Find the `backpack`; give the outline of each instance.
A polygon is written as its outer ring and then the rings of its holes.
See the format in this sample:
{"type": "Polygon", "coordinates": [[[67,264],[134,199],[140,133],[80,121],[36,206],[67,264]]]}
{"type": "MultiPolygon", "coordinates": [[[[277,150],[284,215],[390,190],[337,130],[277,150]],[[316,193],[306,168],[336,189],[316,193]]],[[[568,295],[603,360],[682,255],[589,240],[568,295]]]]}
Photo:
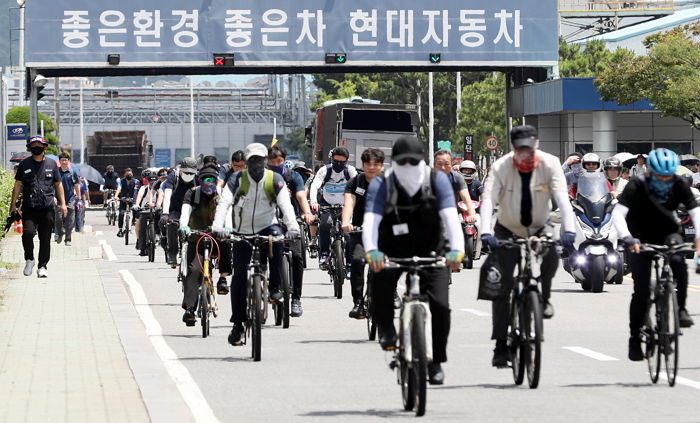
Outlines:
{"type": "MultiPolygon", "coordinates": [[[[277,203],[276,202],[277,193],[274,186],[274,172],[268,169],[265,169],[264,177],[264,184],[263,189],[267,198],[271,204],[277,203]]],[[[235,183],[238,183],[238,188],[234,196],[233,204],[237,204],[240,197],[247,195],[250,187],[250,182],[248,176],[247,170],[242,170],[238,175],[235,183]]]]}
{"type": "Polygon", "coordinates": [[[418,208],[426,209],[432,205],[436,200],[433,190],[433,186],[436,178],[435,171],[426,166],[425,171],[426,174],[421,189],[422,194],[420,202],[407,206],[397,206],[398,198],[398,191],[396,185],[396,178],[394,172],[389,172],[386,178],[386,191],[385,214],[396,213],[398,214],[399,209],[412,211],[418,208]]]}
{"type": "MultiPolygon", "coordinates": [[[[324,178],[323,185],[325,185],[330,179],[333,171],[332,168],[332,164],[328,164],[327,166],[326,164],[326,173],[324,178]]],[[[346,165],[343,172],[346,180],[347,181],[349,181],[350,177],[349,171],[346,165]]]]}
{"type": "Polygon", "coordinates": [[[224,186],[227,185],[228,182],[230,178],[235,172],[235,171],[231,166],[227,164],[222,167],[227,168],[224,179],[224,186]]]}

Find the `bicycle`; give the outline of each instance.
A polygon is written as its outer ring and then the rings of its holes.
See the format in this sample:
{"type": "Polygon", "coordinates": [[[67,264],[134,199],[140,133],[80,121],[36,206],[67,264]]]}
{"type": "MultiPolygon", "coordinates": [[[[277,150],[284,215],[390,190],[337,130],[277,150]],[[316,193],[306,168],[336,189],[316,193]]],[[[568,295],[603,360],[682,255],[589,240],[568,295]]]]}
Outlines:
{"type": "Polygon", "coordinates": [[[372,296],[372,286],[373,272],[370,270],[367,275],[366,284],[366,289],[365,294],[363,299],[365,310],[365,318],[367,326],[368,338],[370,341],[374,341],[376,338],[377,328],[376,323],[373,318],[374,312],[373,305],[371,300],[372,296]]]}
{"type": "Polygon", "coordinates": [[[155,258],[155,253],[157,242],[155,225],[156,209],[150,209],[146,208],[141,210],[140,214],[141,224],[143,225],[147,225],[146,230],[145,248],[147,253],[149,262],[154,262],[155,258]]]}
{"type": "Polygon", "coordinates": [[[515,238],[511,241],[501,241],[501,247],[520,249],[520,259],[517,265],[517,273],[510,295],[510,314],[507,344],[511,354],[513,376],[515,384],[519,385],[523,384],[526,369],[529,388],[534,389],[538,388],[542,357],[541,343],[543,342],[543,302],[539,286],[540,280],[540,275],[536,273],[540,267],[534,265],[544,253],[545,249],[556,246],[558,243],[548,236],[539,237],[531,236],[527,238],[515,238]]]}
{"type": "Polygon", "coordinates": [[[205,338],[209,336],[210,330],[210,316],[217,317],[217,313],[218,307],[216,303],[216,298],[212,275],[212,270],[214,267],[212,256],[212,252],[216,249],[216,256],[220,256],[220,250],[219,245],[209,231],[193,231],[189,238],[190,242],[196,238],[195,249],[198,261],[202,270],[202,277],[199,292],[197,315],[200,319],[202,330],[202,337],[205,338]],[[203,251],[200,256],[200,244],[203,251]],[[201,261],[198,259],[202,257],[201,261]]]}
{"type": "Polygon", "coordinates": [[[330,243],[331,247],[328,259],[328,270],[334,289],[334,296],[338,299],[342,299],[343,294],[342,289],[345,277],[346,270],[345,265],[345,236],[341,224],[341,220],[342,206],[338,205],[320,207],[319,212],[323,212],[330,211],[333,221],[330,232],[330,243]]]}
{"type": "Polygon", "coordinates": [[[108,201],[107,199],[106,215],[108,223],[108,226],[116,225],[118,215],[117,208],[117,201],[115,197],[116,190],[107,190],[107,195],[108,201]]]}
{"type": "Polygon", "coordinates": [[[678,368],[679,338],[682,334],[679,322],[679,309],[676,291],[676,286],[670,265],[670,258],[675,254],[684,254],[694,252],[694,245],[690,243],[683,243],[672,246],[658,245],[643,243],[642,248],[642,253],[653,254],[654,277],[651,281],[650,294],[650,299],[641,333],[650,377],[653,384],[658,382],[661,365],[661,356],[663,355],[669,387],[675,385],[678,368]]]}
{"type": "Polygon", "coordinates": [[[283,296],[283,302],[274,306],[273,309],[275,316],[275,326],[281,326],[286,329],[289,328],[290,322],[291,302],[293,279],[292,263],[293,261],[292,252],[290,248],[290,241],[286,238],[284,242],[285,247],[282,262],[282,284],[281,288],[283,296]]]}
{"type": "Polygon", "coordinates": [[[390,368],[397,370],[397,382],[401,387],[404,410],[408,411],[415,410],[417,417],[425,414],[427,398],[427,371],[428,365],[432,360],[432,320],[428,296],[420,292],[420,270],[427,268],[446,268],[446,260],[442,257],[428,257],[394,258],[387,257],[385,268],[406,271],[406,289],[400,309],[398,343],[390,368]]]}
{"type": "Polygon", "coordinates": [[[129,236],[131,231],[132,221],[131,215],[132,213],[132,209],[133,199],[129,198],[124,198],[120,200],[125,203],[126,207],[124,214],[124,218],[121,230],[125,241],[125,245],[129,245],[129,236]]]}
{"type": "Polygon", "coordinates": [[[246,282],[247,300],[247,316],[244,344],[247,342],[249,336],[252,341],[252,349],[251,354],[254,361],[261,361],[261,335],[262,325],[267,319],[267,304],[269,297],[269,283],[265,274],[266,270],[261,260],[261,246],[266,243],[269,249],[268,253],[272,255],[272,244],[275,242],[280,242],[286,239],[284,235],[273,236],[271,235],[231,235],[229,242],[245,242],[252,247],[252,251],[251,260],[248,266],[248,278],[246,282]]]}
{"type": "Polygon", "coordinates": [[[307,224],[302,218],[297,217],[297,221],[301,230],[300,238],[301,246],[301,251],[303,267],[306,269],[307,267],[307,250],[308,240],[307,235],[308,231],[307,224]]]}

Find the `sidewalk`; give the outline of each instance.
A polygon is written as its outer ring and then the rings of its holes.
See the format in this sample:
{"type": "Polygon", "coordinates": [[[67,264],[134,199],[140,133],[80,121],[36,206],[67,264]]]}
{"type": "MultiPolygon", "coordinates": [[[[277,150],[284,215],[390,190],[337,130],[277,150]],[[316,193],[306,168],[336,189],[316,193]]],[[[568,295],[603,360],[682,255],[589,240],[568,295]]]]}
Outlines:
{"type": "Polygon", "coordinates": [[[75,233],[72,247],[52,243],[51,260],[48,265],[49,279],[37,279],[35,268],[32,276],[26,277],[21,274],[24,262],[20,236],[10,235],[0,242],[1,261],[17,263],[17,267],[4,276],[0,276],[0,393],[0,421],[7,422],[39,421],[62,422],[144,422],[150,420],[140,392],[128,363],[109,308],[97,267],[100,261],[88,259],[89,246],[99,245],[94,235],[75,233]]]}

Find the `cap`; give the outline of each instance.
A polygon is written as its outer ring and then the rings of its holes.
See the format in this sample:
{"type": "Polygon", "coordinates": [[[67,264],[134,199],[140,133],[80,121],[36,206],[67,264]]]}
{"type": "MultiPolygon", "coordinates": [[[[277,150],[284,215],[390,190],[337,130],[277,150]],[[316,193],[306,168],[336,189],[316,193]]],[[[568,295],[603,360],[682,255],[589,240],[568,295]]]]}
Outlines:
{"type": "Polygon", "coordinates": [[[535,148],[536,143],[537,139],[537,130],[533,126],[527,125],[513,127],[510,132],[510,136],[511,142],[514,148],[526,147],[535,148]]]}
{"type": "Polygon", "coordinates": [[[184,157],[180,163],[180,168],[197,169],[197,160],[191,157],[184,157]]]}
{"type": "Polygon", "coordinates": [[[28,139],[26,144],[29,145],[34,142],[39,142],[45,145],[47,145],[49,144],[45,138],[44,138],[40,135],[36,135],[34,136],[33,136],[28,139]]]}
{"type": "Polygon", "coordinates": [[[218,175],[218,170],[214,167],[210,165],[206,165],[199,171],[199,175],[200,179],[205,178],[203,177],[208,177],[212,176],[216,178],[218,175]]]}
{"type": "Polygon", "coordinates": [[[424,158],[424,145],[416,137],[408,136],[404,136],[397,139],[392,148],[392,160],[396,161],[408,158],[420,160],[424,158]]]}
{"type": "Polygon", "coordinates": [[[245,150],[245,161],[249,160],[253,156],[267,157],[268,153],[268,149],[263,144],[259,143],[252,143],[247,146],[245,150]]]}

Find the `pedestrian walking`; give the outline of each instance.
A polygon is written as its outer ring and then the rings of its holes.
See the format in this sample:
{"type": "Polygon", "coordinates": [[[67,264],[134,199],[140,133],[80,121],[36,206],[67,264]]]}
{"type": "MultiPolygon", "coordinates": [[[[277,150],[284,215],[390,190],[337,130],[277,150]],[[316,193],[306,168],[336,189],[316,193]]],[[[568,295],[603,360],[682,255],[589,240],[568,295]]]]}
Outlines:
{"type": "Polygon", "coordinates": [[[75,224],[75,231],[83,233],[85,218],[85,213],[86,209],[89,205],[88,188],[87,182],[83,176],[79,176],[80,192],[80,198],[76,201],[75,224]]]}
{"type": "Polygon", "coordinates": [[[64,218],[68,214],[59,170],[55,161],[44,156],[49,143],[42,136],[33,136],[28,140],[27,145],[32,155],[21,162],[17,170],[10,208],[10,213],[17,213],[17,200],[21,191],[23,198],[21,212],[24,228],[22,239],[26,264],[23,272],[25,276],[31,276],[35,262],[33,237],[38,234],[39,240],[39,255],[37,276],[41,278],[48,277],[47,265],[50,259],[50,251],[51,235],[54,224],[54,205],[57,199],[60,213],[64,218]]]}
{"type": "Polygon", "coordinates": [[[55,207],[55,231],[54,229],[56,243],[65,242],[65,246],[71,246],[72,234],[74,228],[77,203],[80,198],[80,185],[78,176],[70,165],[70,155],[66,152],[59,154],[59,174],[63,187],[65,202],[67,209],[67,215],[64,217],[57,203],[55,207]]]}

